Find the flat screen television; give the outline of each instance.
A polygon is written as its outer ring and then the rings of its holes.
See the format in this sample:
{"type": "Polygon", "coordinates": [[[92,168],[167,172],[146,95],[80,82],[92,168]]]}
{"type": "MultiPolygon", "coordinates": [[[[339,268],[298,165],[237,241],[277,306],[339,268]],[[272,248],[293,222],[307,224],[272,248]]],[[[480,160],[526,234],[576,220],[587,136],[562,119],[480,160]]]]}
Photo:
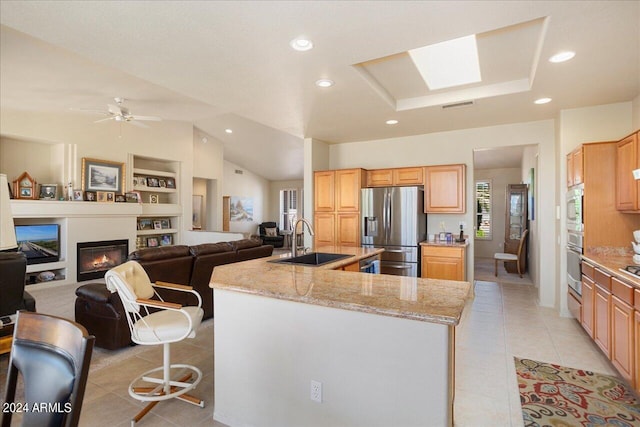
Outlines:
{"type": "Polygon", "coordinates": [[[57,224],[33,224],[29,225],[15,225],[16,238],[18,246],[18,251],[24,253],[27,259],[27,264],[36,264],[54,262],[59,261],[60,247],[60,226],[57,224]]]}

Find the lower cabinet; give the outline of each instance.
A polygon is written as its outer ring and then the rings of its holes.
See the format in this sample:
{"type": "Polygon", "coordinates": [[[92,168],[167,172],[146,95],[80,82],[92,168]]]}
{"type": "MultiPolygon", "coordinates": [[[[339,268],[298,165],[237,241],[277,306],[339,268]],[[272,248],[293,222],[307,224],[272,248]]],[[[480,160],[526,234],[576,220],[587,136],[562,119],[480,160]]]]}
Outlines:
{"type": "MultiPolygon", "coordinates": [[[[640,339],[634,339],[635,346],[634,351],[635,349],[635,390],[640,393],[640,339]]],[[[640,338],[638,335],[640,335],[640,311],[634,309],[634,329],[636,336],[636,338],[640,338]]],[[[640,294],[636,293],[636,297],[640,299],[640,294]]]]}
{"type": "Polygon", "coordinates": [[[633,377],[634,335],[634,311],[632,307],[614,295],[611,301],[611,361],[618,370],[621,375],[629,382],[633,383],[633,377]]]}
{"type": "Polygon", "coordinates": [[[422,245],[421,277],[435,279],[463,281],[467,279],[465,273],[466,267],[465,256],[466,248],[463,246],[432,246],[422,245]]]}
{"type": "Polygon", "coordinates": [[[581,324],[590,337],[594,337],[594,314],[595,282],[589,277],[583,274],[582,279],[582,315],[581,324]]]}
{"type": "Polygon", "coordinates": [[[609,358],[611,357],[610,348],[610,335],[611,303],[611,293],[607,290],[596,284],[595,292],[594,311],[594,334],[593,338],[596,343],[609,358]]]}

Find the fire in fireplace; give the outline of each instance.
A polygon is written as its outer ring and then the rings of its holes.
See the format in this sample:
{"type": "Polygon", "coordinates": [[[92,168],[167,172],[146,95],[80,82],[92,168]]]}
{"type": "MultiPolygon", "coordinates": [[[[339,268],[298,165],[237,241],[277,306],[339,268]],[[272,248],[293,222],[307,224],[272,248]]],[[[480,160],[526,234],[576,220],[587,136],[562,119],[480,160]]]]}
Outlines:
{"type": "Polygon", "coordinates": [[[108,241],[86,242],[77,243],[77,282],[85,281],[104,277],[105,273],[111,268],[121,264],[127,260],[128,250],[128,240],[112,240],[108,241]]]}

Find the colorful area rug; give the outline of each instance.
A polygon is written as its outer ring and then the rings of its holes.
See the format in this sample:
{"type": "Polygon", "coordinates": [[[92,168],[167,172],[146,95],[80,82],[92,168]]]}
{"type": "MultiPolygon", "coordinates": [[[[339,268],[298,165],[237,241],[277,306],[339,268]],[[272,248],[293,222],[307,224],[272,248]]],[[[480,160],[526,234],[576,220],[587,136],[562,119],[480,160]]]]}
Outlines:
{"type": "Polygon", "coordinates": [[[620,380],[615,377],[527,359],[514,358],[518,380],[518,384],[525,427],[611,426],[620,427],[640,427],[640,403],[636,395],[620,380]]]}

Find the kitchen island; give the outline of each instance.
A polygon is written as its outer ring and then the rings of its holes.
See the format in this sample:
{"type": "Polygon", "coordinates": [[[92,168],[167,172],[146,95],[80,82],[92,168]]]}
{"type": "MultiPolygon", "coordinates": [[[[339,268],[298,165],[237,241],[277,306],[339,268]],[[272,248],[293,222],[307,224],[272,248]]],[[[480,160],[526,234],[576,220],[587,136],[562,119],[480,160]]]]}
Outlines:
{"type": "Polygon", "coordinates": [[[210,284],[214,288],[215,344],[215,419],[231,426],[327,426],[452,425],[454,377],[455,331],[470,291],[470,283],[384,275],[364,274],[336,269],[380,253],[381,249],[367,248],[321,247],[317,252],[344,253],[351,257],[317,267],[272,263],[278,256],[215,267],[210,284]]]}

